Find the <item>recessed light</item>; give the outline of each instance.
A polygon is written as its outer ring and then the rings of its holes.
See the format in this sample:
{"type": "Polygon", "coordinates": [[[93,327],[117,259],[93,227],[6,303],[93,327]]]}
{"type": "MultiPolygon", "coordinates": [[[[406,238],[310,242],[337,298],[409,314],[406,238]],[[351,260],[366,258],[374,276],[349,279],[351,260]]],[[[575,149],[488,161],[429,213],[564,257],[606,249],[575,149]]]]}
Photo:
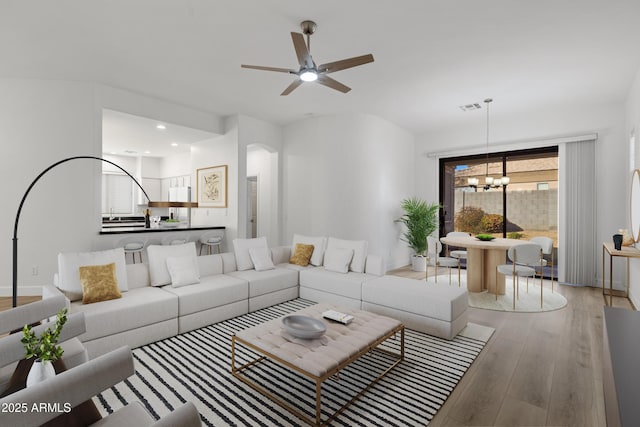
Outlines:
{"type": "Polygon", "coordinates": [[[166,128],[167,127],[163,124],[159,124],[155,127],[160,130],[165,130],[166,128]]]}
{"type": "Polygon", "coordinates": [[[151,154],[151,151],[147,150],[143,152],[146,154],[151,154]]]}
{"type": "Polygon", "coordinates": [[[174,142],[170,144],[172,145],[170,146],[177,147],[179,144],[175,142],[174,142]]]}

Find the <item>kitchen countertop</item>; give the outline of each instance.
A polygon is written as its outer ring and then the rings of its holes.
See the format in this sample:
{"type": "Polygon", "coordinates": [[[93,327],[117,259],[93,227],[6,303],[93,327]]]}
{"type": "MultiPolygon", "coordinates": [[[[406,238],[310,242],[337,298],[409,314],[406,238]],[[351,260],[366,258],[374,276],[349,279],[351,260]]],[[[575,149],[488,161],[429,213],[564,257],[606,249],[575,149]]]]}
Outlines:
{"type": "Polygon", "coordinates": [[[225,229],[225,226],[193,226],[189,227],[186,224],[171,228],[167,227],[146,228],[138,226],[130,227],[116,227],[102,228],[99,234],[102,235],[123,234],[140,233],[170,232],[177,231],[188,231],[211,230],[225,229]]]}

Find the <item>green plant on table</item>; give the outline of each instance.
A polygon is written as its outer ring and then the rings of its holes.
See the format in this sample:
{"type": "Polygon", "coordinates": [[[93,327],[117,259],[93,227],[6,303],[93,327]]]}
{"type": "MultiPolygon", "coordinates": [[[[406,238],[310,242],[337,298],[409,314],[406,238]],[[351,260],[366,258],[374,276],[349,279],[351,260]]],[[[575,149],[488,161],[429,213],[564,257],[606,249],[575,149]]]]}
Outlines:
{"type": "Polygon", "coordinates": [[[441,206],[437,203],[431,203],[429,204],[425,201],[415,197],[401,201],[401,206],[405,213],[398,219],[395,222],[403,223],[406,227],[406,231],[402,234],[402,240],[406,242],[415,252],[419,256],[424,256],[427,249],[427,237],[435,231],[438,225],[438,213],[441,206]]]}
{"type": "Polygon", "coordinates": [[[56,325],[54,329],[46,328],[38,339],[35,334],[31,326],[25,325],[23,329],[23,337],[21,341],[25,348],[26,352],[25,358],[28,359],[35,357],[37,361],[49,361],[53,362],[61,357],[64,351],[57,343],[63,327],[67,320],[67,308],[63,308],[56,316],[56,325]]]}

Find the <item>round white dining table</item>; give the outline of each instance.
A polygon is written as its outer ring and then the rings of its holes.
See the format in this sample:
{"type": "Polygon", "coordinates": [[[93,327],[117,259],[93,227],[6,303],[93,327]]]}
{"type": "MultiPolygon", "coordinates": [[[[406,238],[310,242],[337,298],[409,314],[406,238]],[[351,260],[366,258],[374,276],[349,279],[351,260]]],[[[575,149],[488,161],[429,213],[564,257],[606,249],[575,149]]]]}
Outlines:
{"type": "Polygon", "coordinates": [[[441,238],[441,242],[449,246],[462,247],[467,248],[467,289],[471,292],[480,292],[487,290],[491,293],[495,293],[496,284],[500,295],[505,294],[505,279],[504,275],[498,274],[496,270],[497,265],[506,264],[506,251],[511,247],[528,242],[516,239],[499,238],[489,241],[483,241],[471,236],[463,236],[461,237],[445,237],[441,238]]]}

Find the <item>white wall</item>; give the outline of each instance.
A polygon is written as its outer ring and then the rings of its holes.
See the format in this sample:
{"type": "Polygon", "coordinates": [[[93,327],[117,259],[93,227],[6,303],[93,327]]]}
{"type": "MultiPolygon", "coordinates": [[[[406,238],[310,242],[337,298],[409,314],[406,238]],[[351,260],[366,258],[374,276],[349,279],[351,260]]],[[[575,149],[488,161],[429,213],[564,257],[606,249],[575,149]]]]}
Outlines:
{"type": "Polygon", "coordinates": [[[283,167],[283,242],[290,242],[293,234],[334,236],[345,239],[368,240],[369,252],[383,256],[388,270],[409,263],[409,250],[403,242],[399,241],[400,227],[393,222],[402,214],[400,207],[401,200],[414,195],[414,138],[410,133],[378,117],[363,114],[359,115],[329,116],[311,118],[286,126],[284,130],[283,167]]]}
{"type": "MultiPolygon", "coordinates": [[[[0,159],[1,196],[9,218],[0,227],[0,265],[0,295],[10,295],[12,278],[12,249],[13,222],[22,196],[33,179],[47,166],[66,157],[82,155],[100,156],[102,152],[101,141],[102,108],[108,108],[222,134],[222,119],[215,115],[116,89],[90,83],[20,79],[0,79],[0,138],[4,152],[0,159]]],[[[18,274],[20,295],[37,293],[41,285],[50,283],[57,268],[57,253],[61,251],[77,251],[90,250],[99,243],[100,215],[101,162],[88,160],[77,160],[63,164],[48,172],[29,194],[22,212],[18,231],[19,245],[18,274]]]]}
{"type": "Polygon", "coordinates": [[[270,247],[275,246],[279,244],[279,233],[277,217],[278,199],[278,182],[277,178],[278,174],[277,166],[278,152],[273,153],[262,147],[254,144],[247,147],[247,176],[257,176],[257,237],[266,237],[270,247]]]}
{"type": "Polygon", "coordinates": [[[227,251],[233,250],[231,243],[238,235],[238,132],[236,118],[229,118],[226,122],[226,130],[221,136],[192,144],[190,161],[192,173],[191,181],[195,184],[193,188],[194,201],[197,197],[197,184],[196,169],[228,164],[227,177],[227,208],[200,208],[192,210],[192,225],[217,225],[226,227],[222,250],[227,251]]]}
{"type": "MultiPolygon", "coordinates": [[[[624,135],[627,145],[632,134],[635,135],[634,159],[633,160],[634,168],[640,168],[640,69],[639,69],[627,99],[625,111],[625,131],[624,135]]],[[[630,298],[636,308],[640,307],[640,262],[637,260],[632,260],[630,264],[630,298]]],[[[627,192],[630,192],[630,180],[630,173],[626,185],[627,192]]],[[[630,218],[627,223],[629,224],[629,229],[631,231],[630,218]]],[[[625,165],[625,170],[629,170],[629,166],[625,165]]],[[[628,204],[625,212],[629,212],[628,204]]]]}
{"type": "MultiPolygon", "coordinates": [[[[597,161],[595,173],[597,178],[596,194],[597,202],[597,218],[596,241],[598,245],[594,261],[597,267],[596,282],[600,284],[602,279],[601,242],[611,240],[611,236],[620,228],[627,228],[628,166],[624,127],[624,110],[621,104],[586,106],[580,110],[548,107],[547,109],[518,116],[505,112],[491,117],[490,147],[500,145],[504,148],[511,142],[521,142],[514,145],[519,149],[535,144],[535,142],[559,137],[597,133],[596,155],[597,161]]],[[[459,149],[462,156],[465,147],[476,146],[475,151],[485,143],[485,126],[484,117],[478,116],[478,120],[471,122],[467,125],[419,136],[416,146],[416,168],[419,185],[418,195],[434,201],[438,201],[438,159],[434,157],[427,157],[426,153],[459,149]]],[[[617,287],[621,287],[624,276],[622,271],[617,271],[614,277],[617,287]]],[[[492,112],[496,112],[496,108],[492,105],[492,112]]]]}
{"type": "Polygon", "coordinates": [[[263,200],[268,191],[268,196],[272,201],[268,207],[263,205],[261,220],[262,233],[268,240],[269,244],[275,246],[281,244],[280,235],[281,225],[281,207],[280,202],[282,191],[282,172],[280,158],[280,154],[283,144],[283,130],[281,126],[270,123],[240,114],[237,118],[238,134],[238,176],[243,178],[238,189],[238,237],[248,237],[250,232],[247,228],[248,206],[246,177],[251,175],[248,171],[248,147],[260,146],[270,153],[271,171],[269,188],[261,190],[263,200]],[[265,209],[269,209],[268,215],[265,209]]]}

